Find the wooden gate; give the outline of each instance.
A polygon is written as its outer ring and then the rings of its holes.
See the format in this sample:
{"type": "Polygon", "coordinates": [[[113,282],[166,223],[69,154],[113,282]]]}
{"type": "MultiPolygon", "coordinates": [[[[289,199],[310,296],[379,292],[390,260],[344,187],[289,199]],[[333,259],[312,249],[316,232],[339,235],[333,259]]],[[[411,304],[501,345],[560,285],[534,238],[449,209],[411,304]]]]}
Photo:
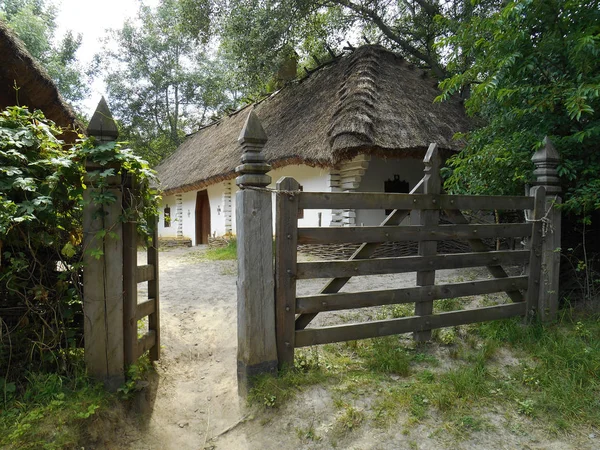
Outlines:
{"type": "MultiPolygon", "coordinates": [[[[159,359],[160,353],[159,287],[158,256],[158,226],[157,221],[152,235],[148,240],[146,248],[146,264],[138,265],[138,250],[139,238],[136,222],[125,222],[123,226],[123,320],[124,362],[125,366],[131,365],[143,354],[149,350],[150,361],[155,361],[159,359]],[[138,303],[138,283],[148,282],[147,299],[138,303]],[[139,322],[148,316],[146,328],[139,330],[139,322]],[[142,336],[137,338],[140,331],[142,336]]],[[[129,206],[137,197],[134,185],[130,177],[126,183],[123,199],[125,206],[129,206]]]]}
{"type": "Polygon", "coordinates": [[[416,340],[429,340],[433,329],[519,316],[533,316],[538,303],[541,274],[541,250],[545,195],[544,187],[537,188],[533,197],[446,195],[442,193],[439,171],[441,163],[436,146],[432,143],[425,158],[425,176],[410,194],[362,193],[300,192],[298,183],[292,178],[283,178],[277,184],[275,278],[276,288],[276,338],[279,365],[293,364],[294,349],[298,347],[413,332],[416,340]],[[298,228],[298,212],[302,209],[389,209],[394,210],[379,227],[298,228]],[[415,315],[411,317],[325,327],[306,328],[319,312],[340,310],[415,302],[415,315]],[[352,276],[401,273],[416,272],[416,287],[400,289],[343,293],[339,292],[352,276]],[[297,244],[363,243],[348,261],[297,262],[297,244]],[[434,314],[433,305],[434,300],[492,293],[506,292],[513,303],[434,314]],[[524,223],[471,225],[463,214],[463,210],[522,210],[529,219],[524,223]],[[478,267],[486,266],[495,279],[435,285],[435,270],[478,267]],[[370,259],[376,247],[385,241],[418,241],[418,256],[370,259]],[[525,238],[528,242],[528,250],[491,250],[482,239],[525,238]],[[296,279],[331,278],[317,295],[296,296],[296,279]],[[473,251],[467,253],[437,254],[437,241],[458,239],[467,241],[473,251]],[[502,265],[528,265],[527,275],[509,276],[502,265]],[[439,224],[441,211],[454,223],[448,225],[439,224]],[[399,225],[410,213],[412,225],[399,225]]]}
{"type": "Polygon", "coordinates": [[[560,235],[560,211],[554,206],[560,202],[560,190],[557,169],[559,156],[549,140],[533,155],[537,183],[530,191],[531,196],[513,197],[446,195],[442,192],[439,171],[441,162],[435,144],[430,145],[425,158],[425,176],[410,193],[374,193],[302,192],[298,182],[290,177],[277,182],[275,276],[273,268],[272,239],[272,198],[270,170],[262,151],[268,139],[256,114],[250,110],[240,135],[241,165],[237,167],[236,209],[238,264],[238,350],[237,354],[238,384],[241,394],[246,394],[256,374],[276,372],[278,365],[292,364],[296,347],[412,332],[417,340],[429,340],[432,329],[519,316],[529,319],[535,314],[543,321],[552,321],[557,314],[560,235]],[[391,213],[379,227],[298,228],[299,211],[310,209],[391,209],[391,213]],[[402,303],[415,303],[415,314],[411,317],[318,328],[306,328],[319,312],[402,303]],[[410,288],[347,293],[340,291],[352,276],[399,273],[416,271],[416,286],[410,288]],[[357,243],[361,244],[349,261],[297,262],[297,244],[357,243]],[[505,291],[513,303],[433,314],[435,300],[505,291]],[[525,212],[524,223],[472,225],[462,213],[466,210],[520,210],[525,212]],[[435,285],[435,270],[478,267],[486,266],[493,279],[435,285]],[[377,247],[387,241],[418,241],[418,256],[371,259],[377,247]],[[297,296],[296,280],[310,278],[331,278],[324,288],[316,295],[297,296]],[[527,240],[527,250],[496,250],[485,243],[499,238],[522,238],[527,240]],[[437,241],[465,240],[472,250],[465,253],[437,254],[437,241]],[[502,265],[528,265],[526,275],[509,276],[502,265]],[[442,212],[451,224],[439,224],[442,212]],[[411,226],[401,225],[410,214],[411,226]],[[545,200],[546,191],[554,196],[545,200]]]}

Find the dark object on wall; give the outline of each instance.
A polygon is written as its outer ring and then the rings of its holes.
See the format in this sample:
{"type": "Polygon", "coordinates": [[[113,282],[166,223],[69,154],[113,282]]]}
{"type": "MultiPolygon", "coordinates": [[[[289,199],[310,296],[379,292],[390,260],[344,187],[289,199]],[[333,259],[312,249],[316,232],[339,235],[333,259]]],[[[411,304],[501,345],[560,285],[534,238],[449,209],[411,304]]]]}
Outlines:
{"type": "MultiPolygon", "coordinates": [[[[400,180],[399,175],[395,174],[392,179],[388,179],[388,180],[384,182],[384,193],[409,193],[409,183],[404,180],[400,180]]],[[[385,209],[386,216],[391,214],[392,210],[385,209]]]]}

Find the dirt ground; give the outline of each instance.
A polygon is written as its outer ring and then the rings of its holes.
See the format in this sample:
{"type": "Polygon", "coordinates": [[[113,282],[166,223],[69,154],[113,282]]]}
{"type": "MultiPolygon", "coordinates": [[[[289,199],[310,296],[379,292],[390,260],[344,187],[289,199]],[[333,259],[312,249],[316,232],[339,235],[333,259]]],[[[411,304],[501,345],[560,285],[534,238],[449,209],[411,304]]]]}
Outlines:
{"type": "MultiPolygon", "coordinates": [[[[196,247],[160,252],[160,276],[162,343],[162,355],[155,378],[134,403],[125,420],[113,425],[102,448],[145,450],[150,449],[249,449],[253,450],[320,449],[336,448],[364,450],[373,449],[600,449],[600,440],[584,436],[549,437],[529,423],[518,424],[518,433],[505,426],[502,411],[486,413],[488,422],[499,426],[472,433],[465,441],[457,442],[440,433],[430,432],[438,426],[435,415],[405,430],[407,417],[398,417],[398,424],[383,429],[370,426],[367,421],[358,428],[336,439],[328,438],[337,412],[331,395],[322,385],[308,388],[279,409],[270,411],[259,406],[249,407],[238,397],[236,374],[236,261],[203,261],[201,255],[206,249],[196,247]],[[323,437],[317,441],[302,439],[298,430],[311,428],[323,437]]],[[[414,284],[412,276],[359,277],[344,288],[350,291],[359,288],[379,289],[414,284]]],[[[327,280],[312,280],[298,285],[298,292],[304,294],[317,291],[327,280]]],[[[456,277],[456,273],[442,273],[438,279],[456,277]]],[[[369,409],[368,394],[364,400],[364,408],[369,409]]],[[[336,321],[336,316],[320,320],[336,321]]]]}

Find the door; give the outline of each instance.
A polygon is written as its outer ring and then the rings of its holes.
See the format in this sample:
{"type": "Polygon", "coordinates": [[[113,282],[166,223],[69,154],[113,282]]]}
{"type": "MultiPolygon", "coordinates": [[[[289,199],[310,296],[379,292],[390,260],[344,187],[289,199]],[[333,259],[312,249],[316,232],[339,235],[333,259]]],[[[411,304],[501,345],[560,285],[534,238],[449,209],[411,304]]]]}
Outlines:
{"type": "Polygon", "coordinates": [[[197,193],[195,213],[196,223],[196,245],[204,244],[208,244],[208,238],[211,232],[210,217],[210,204],[208,194],[206,190],[196,192],[197,193]]]}

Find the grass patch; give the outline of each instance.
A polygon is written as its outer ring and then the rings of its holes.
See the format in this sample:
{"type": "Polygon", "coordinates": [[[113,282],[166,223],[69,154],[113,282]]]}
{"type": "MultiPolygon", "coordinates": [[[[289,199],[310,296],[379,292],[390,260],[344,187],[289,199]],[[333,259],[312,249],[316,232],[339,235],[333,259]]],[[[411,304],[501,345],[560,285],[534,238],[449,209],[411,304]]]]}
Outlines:
{"type": "Polygon", "coordinates": [[[317,349],[312,349],[296,352],[294,367],[288,367],[280,370],[277,376],[267,374],[258,376],[253,381],[253,386],[248,395],[248,402],[251,404],[258,404],[262,405],[266,408],[277,408],[294,397],[301,390],[305,387],[323,383],[327,380],[326,370],[322,364],[317,349]]]}
{"type": "MultiPolygon", "coordinates": [[[[451,339],[438,335],[438,343],[416,345],[396,336],[334,344],[297,351],[296,368],[283,372],[279,377],[266,379],[255,394],[255,400],[274,408],[291,398],[305,386],[321,383],[331,392],[333,407],[339,411],[334,426],[338,431],[348,431],[368,421],[379,427],[395,426],[400,417],[408,417],[408,423],[420,422],[432,416],[443,419],[441,431],[455,439],[462,439],[493,426],[482,415],[488,412],[505,415],[507,427],[519,417],[535,421],[549,432],[565,432],[597,426],[600,421],[600,323],[598,315],[576,318],[566,312],[558,323],[550,326],[539,324],[524,326],[518,318],[451,329],[451,339]]],[[[392,315],[402,315],[408,312],[402,308],[389,308],[386,313],[392,315]]],[[[444,308],[453,308],[457,304],[447,304],[444,308]]]]}
{"type": "Polygon", "coordinates": [[[114,411],[118,410],[121,402],[132,397],[135,392],[139,392],[146,384],[143,380],[151,366],[147,355],[141,358],[139,362],[129,368],[127,381],[119,390],[117,394],[108,393],[102,385],[87,377],[83,368],[83,353],[78,356],[71,374],[28,372],[22,378],[20,383],[6,383],[4,379],[0,379],[0,448],[36,449],[48,449],[81,448],[93,439],[90,433],[90,424],[96,421],[98,417],[114,415],[114,411]]]}
{"type": "Polygon", "coordinates": [[[203,255],[203,259],[214,261],[229,260],[233,260],[237,259],[237,242],[235,238],[232,238],[225,247],[213,248],[209,248],[203,255]]]}
{"type": "Polygon", "coordinates": [[[24,391],[5,396],[0,413],[0,446],[23,449],[58,449],[74,447],[85,440],[85,428],[88,419],[110,404],[111,396],[104,391],[103,387],[81,376],[69,378],[53,373],[41,374],[27,373],[24,391]]]}

